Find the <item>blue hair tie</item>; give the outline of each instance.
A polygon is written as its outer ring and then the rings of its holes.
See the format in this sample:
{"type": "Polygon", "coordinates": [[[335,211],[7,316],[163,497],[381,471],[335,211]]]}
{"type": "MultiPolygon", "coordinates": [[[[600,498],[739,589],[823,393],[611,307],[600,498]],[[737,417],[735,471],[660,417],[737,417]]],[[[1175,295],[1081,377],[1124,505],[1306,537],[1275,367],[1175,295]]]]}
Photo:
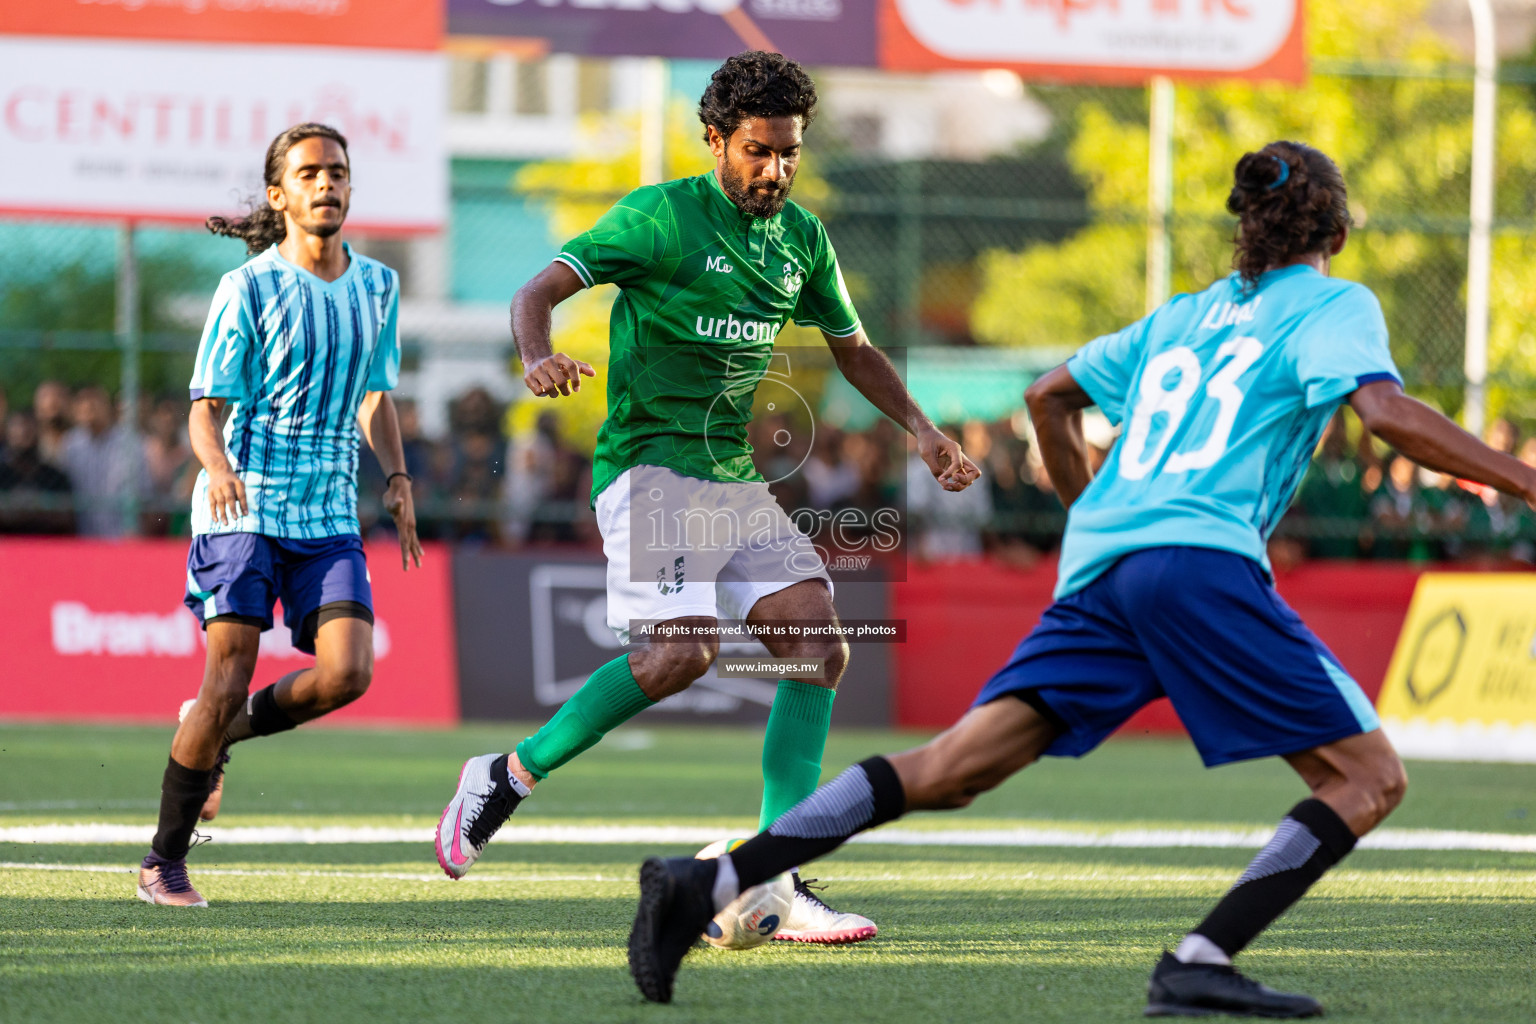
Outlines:
{"type": "Polygon", "coordinates": [[[1266,191],[1273,191],[1283,185],[1289,178],[1291,171],[1289,163],[1280,157],[1270,154],[1270,157],[1279,165],[1280,169],[1278,177],[1271,183],[1267,187],[1266,191]]]}

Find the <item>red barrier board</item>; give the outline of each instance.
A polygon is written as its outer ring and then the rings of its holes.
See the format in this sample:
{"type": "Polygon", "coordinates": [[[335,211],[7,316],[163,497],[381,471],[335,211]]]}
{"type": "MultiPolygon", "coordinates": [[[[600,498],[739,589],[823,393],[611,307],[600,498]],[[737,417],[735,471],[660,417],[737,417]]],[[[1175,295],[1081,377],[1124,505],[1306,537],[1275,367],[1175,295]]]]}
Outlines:
{"type": "MultiPolygon", "coordinates": [[[[983,683],[1005,662],[1021,638],[1034,627],[1050,602],[1056,579],[1056,563],[1051,559],[1027,571],[986,562],[908,567],[907,582],[893,585],[893,615],[907,621],[907,642],[897,653],[896,723],[907,727],[944,728],[964,713],[983,683]]],[[[1283,573],[1276,582],[1280,593],[1338,658],[1373,700],[1380,688],[1421,568],[1400,563],[1317,562],[1283,573]]],[[[1158,700],[1128,722],[1124,732],[1182,732],[1182,727],[1167,700],[1158,700]]]]}
{"type": "MultiPolygon", "coordinates": [[[[0,540],[0,718],[173,721],[182,701],[196,694],[205,666],[203,633],[183,603],[187,542],[173,540],[120,542],[18,538],[0,540]]],[[[398,546],[370,544],[368,554],[375,604],[375,677],[364,698],[324,720],[340,724],[379,723],[450,724],[459,720],[449,550],[428,544],[422,569],[401,573],[398,546]]],[[[292,648],[278,608],[276,628],[263,634],[253,690],[313,661],[292,648]]]]}

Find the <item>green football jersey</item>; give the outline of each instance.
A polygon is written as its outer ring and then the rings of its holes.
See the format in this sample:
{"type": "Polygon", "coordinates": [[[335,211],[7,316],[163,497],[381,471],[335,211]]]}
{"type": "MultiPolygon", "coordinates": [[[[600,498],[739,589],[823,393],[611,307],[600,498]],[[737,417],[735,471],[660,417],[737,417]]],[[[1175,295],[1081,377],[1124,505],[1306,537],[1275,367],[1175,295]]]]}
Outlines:
{"type": "Polygon", "coordinates": [[[853,335],[860,326],[822,223],[792,201],[770,219],[745,214],[726,196],[713,172],[634,190],[603,215],[593,228],[569,242],[555,258],[573,268],[587,287],[611,282],[621,289],[611,313],[607,419],[599,431],[594,463],[592,500],[626,469],[643,464],[665,466],[687,476],[718,481],[760,481],[747,436],[756,386],[767,368],[776,335],[788,319],[839,336],[853,335]]]}

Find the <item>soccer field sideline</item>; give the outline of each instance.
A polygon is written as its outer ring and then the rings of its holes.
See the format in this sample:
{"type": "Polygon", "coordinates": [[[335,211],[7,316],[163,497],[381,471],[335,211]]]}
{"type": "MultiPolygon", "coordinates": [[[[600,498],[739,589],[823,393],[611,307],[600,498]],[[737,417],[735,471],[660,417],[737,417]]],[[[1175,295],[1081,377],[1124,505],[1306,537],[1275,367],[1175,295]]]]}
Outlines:
{"type": "MultiPolygon", "coordinates": [[[[1261,848],[1275,831],[1270,828],[1230,829],[1171,829],[1096,827],[1086,823],[1083,828],[931,829],[883,829],[853,838],[852,842],[869,845],[1168,849],[1172,848],[1241,849],[1261,848]]],[[[510,826],[491,839],[496,843],[619,845],[648,844],[706,844],[720,838],[717,826],[560,825],[510,826]]],[[[431,842],[431,829],[417,827],[323,826],[314,827],[236,826],[217,830],[220,845],[345,845],[431,842]]],[[[1360,849],[1403,851],[1465,851],[1536,853],[1536,835],[1446,830],[1383,828],[1361,839],[1360,849]]],[[[148,844],[155,826],[96,823],[60,823],[0,828],[0,843],[71,845],[148,844]]]]}

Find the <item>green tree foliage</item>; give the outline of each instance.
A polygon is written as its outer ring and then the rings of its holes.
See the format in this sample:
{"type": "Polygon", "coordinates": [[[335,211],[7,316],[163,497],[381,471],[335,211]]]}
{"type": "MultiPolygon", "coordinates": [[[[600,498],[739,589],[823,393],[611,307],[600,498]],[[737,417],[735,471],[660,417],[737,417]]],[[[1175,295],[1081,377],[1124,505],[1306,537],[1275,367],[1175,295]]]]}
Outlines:
{"type": "MultiPolygon", "coordinates": [[[[14,407],[28,406],[34,388],[43,379],[59,379],[74,387],[94,383],[116,393],[121,379],[121,355],[115,350],[116,272],[110,229],[93,230],[89,243],[64,261],[49,246],[49,236],[39,231],[12,232],[7,240],[13,243],[0,256],[0,385],[14,407]]],[[[141,355],[141,387],[145,393],[184,394],[197,338],[172,313],[173,300],[193,290],[211,291],[219,273],[204,254],[178,250],[174,245],[159,245],[141,254],[139,265],[141,331],[152,344],[141,355]]]]}
{"type": "MultiPolygon", "coordinates": [[[[1234,221],[1223,212],[1233,166],[1241,154],[1278,138],[1304,141],[1335,157],[1346,175],[1357,231],[1333,272],[1370,285],[1382,301],[1393,336],[1394,352],[1409,382],[1453,408],[1458,403],[1464,330],[1472,91],[1470,78],[1455,75],[1385,76],[1336,73],[1344,63],[1384,62],[1439,69],[1464,64],[1462,56],[1423,26],[1424,0],[1312,0],[1307,8],[1310,55],[1319,68],[1302,87],[1234,82],[1211,86],[1181,86],[1177,91],[1172,232],[1175,291],[1198,290],[1229,271],[1234,221]]],[[[1087,186],[1094,222],[1064,242],[984,255],[984,285],[971,313],[973,331],[983,343],[1016,346],[1077,344],[1143,316],[1148,150],[1145,98],[1130,117],[1103,100],[1105,90],[1042,90],[1063,126],[1057,139],[1087,186]]],[[[1505,87],[1500,98],[1500,216],[1525,218],[1525,229],[1499,235],[1496,247],[1491,359],[1495,373],[1532,376],[1536,366],[1536,245],[1529,233],[1531,183],[1536,180],[1536,122],[1529,93],[1505,87]]]]}

